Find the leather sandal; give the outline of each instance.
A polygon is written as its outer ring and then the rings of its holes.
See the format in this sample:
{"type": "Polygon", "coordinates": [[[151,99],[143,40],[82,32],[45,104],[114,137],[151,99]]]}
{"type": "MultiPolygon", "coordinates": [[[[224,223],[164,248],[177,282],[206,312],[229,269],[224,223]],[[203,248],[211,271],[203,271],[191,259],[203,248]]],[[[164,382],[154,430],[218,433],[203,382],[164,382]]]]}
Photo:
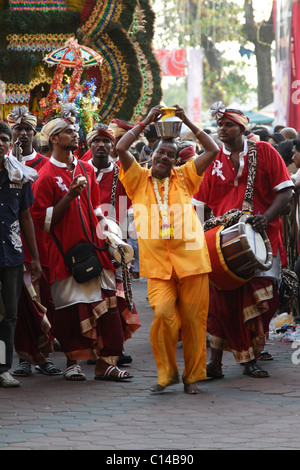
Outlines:
{"type": "Polygon", "coordinates": [[[50,375],[54,376],[58,375],[62,375],[62,371],[54,365],[53,361],[49,358],[47,358],[45,363],[34,367],[39,372],[41,372],[46,375],[50,375]]]}
{"type": "Polygon", "coordinates": [[[243,374],[255,378],[264,378],[269,377],[269,376],[268,372],[259,367],[255,362],[248,362],[250,363],[245,363],[244,366],[243,374]]]}
{"type": "Polygon", "coordinates": [[[114,381],[119,382],[126,381],[129,379],[133,378],[133,377],[129,372],[120,370],[117,366],[108,366],[103,375],[95,375],[94,378],[95,380],[114,381]]]}
{"type": "Polygon", "coordinates": [[[13,376],[24,377],[28,377],[30,376],[32,372],[31,369],[31,365],[29,362],[25,361],[21,361],[18,366],[12,373],[13,376]]]}

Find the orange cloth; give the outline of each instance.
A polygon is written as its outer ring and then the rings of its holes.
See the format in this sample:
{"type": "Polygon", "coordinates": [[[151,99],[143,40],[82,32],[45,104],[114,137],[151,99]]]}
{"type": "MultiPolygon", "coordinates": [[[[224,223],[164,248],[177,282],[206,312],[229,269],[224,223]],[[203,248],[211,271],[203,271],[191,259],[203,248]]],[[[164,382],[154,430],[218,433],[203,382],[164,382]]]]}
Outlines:
{"type": "MultiPolygon", "coordinates": [[[[170,279],[174,270],[179,279],[189,276],[211,272],[210,259],[201,223],[191,203],[191,195],[197,192],[203,177],[197,175],[195,164],[192,160],[180,167],[176,167],[171,170],[169,185],[170,225],[174,227],[174,238],[168,239],[162,239],[158,232],[162,223],[158,208],[152,180],[152,170],[141,167],[135,160],[125,174],[121,166],[119,177],[125,188],[128,195],[132,200],[138,237],[140,256],[140,275],[150,278],[170,279]]],[[[164,194],[164,179],[158,184],[162,202],[164,194]]]]}
{"type": "MultiPolygon", "coordinates": [[[[179,328],[181,332],[185,367],[181,378],[186,385],[206,378],[206,331],[209,296],[209,287],[208,274],[211,270],[210,259],[201,223],[191,203],[191,196],[200,185],[202,180],[197,174],[193,160],[180,167],[171,169],[168,202],[171,208],[169,222],[174,228],[174,238],[163,239],[158,231],[163,226],[157,203],[152,178],[152,170],[143,168],[134,160],[129,169],[124,173],[121,166],[119,175],[128,195],[132,199],[139,245],[140,275],[148,277],[148,296],[150,304],[154,311],[154,318],[150,333],[151,344],[158,371],[157,383],[164,387],[177,383],[179,379],[176,361],[176,350],[179,328]]],[[[163,203],[166,180],[158,181],[158,189],[163,203]]]]}
{"type": "Polygon", "coordinates": [[[176,362],[176,356],[179,327],[181,332],[185,367],[182,376],[183,383],[190,384],[206,378],[206,342],[207,320],[209,297],[209,283],[207,274],[186,277],[179,280],[174,272],[171,280],[148,279],[148,294],[149,302],[155,313],[150,332],[150,337],[153,353],[158,370],[157,383],[163,386],[171,385],[179,381],[178,370],[176,362]]]}

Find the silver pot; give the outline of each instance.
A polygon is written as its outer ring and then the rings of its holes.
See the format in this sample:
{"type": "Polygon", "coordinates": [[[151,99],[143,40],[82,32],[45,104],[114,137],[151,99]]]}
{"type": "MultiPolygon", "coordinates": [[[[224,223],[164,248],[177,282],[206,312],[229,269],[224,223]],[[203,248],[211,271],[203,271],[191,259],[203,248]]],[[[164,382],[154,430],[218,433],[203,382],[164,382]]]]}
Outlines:
{"type": "Polygon", "coordinates": [[[162,116],[159,120],[154,123],[156,130],[158,136],[165,138],[174,138],[180,136],[182,124],[182,120],[175,115],[176,108],[161,108],[166,114],[162,116]]]}

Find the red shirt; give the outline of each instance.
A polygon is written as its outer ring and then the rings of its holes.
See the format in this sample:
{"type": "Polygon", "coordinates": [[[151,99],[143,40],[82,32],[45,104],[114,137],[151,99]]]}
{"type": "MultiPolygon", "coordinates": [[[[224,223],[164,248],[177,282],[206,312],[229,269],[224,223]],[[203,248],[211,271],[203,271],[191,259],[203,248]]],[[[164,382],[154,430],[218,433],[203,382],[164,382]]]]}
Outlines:
{"type": "MultiPolygon", "coordinates": [[[[65,164],[59,162],[51,157],[43,167],[38,178],[33,187],[33,191],[35,200],[32,210],[32,212],[39,226],[47,232],[54,231],[61,244],[64,253],[80,242],[87,242],[87,238],[83,229],[78,208],[78,197],[73,200],[61,219],[51,228],[52,211],[54,206],[61,200],[68,190],[73,178],[80,174],[84,173],[77,159],[73,160],[75,167],[73,175],[68,170],[65,164]]],[[[88,163],[82,163],[85,167],[88,178],[90,195],[94,241],[99,246],[104,246],[105,242],[96,236],[98,221],[94,210],[100,207],[100,195],[93,168],[88,163]]],[[[49,260],[51,275],[51,283],[55,280],[56,276],[60,280],[68,277],[70,274],[52,236],[51,235],[49,243],[49,260]]],[[[87,186],[80,195],[80,202],[82,209],[83,220],[89,236],[92,240],[92,235],[89,216],[87,186]]],[[[114,270],[110,260],[106,251],[96,252],[104,268],[114,270]]]]}
{"type": "Polygon", "coordinates": [[[88,151],[84,153],[82,157],[79,159],[82,161],[89,161],[92,157],[92,152],[93,151],[89,150],[88,151]]]}
{"type": "MultiPolygon", "coordinates": [[[[247,183],[248,170],[247,167],[247,154],[244,158],[244,168],[236,186],[234,185],[234,181],[237,175],[230,158],[230,153],[222,147],[213,163],[208,168],[205,172],[203,181],[198,192],[194,198],[205,203],[213,210],[214,216],[220,216],[232,208],[242,209],[247,183]]],[[[293,186],[289,173],[283,160],[277,151],[269,144],[265,142],[257,142],[257,168],[253,194],[253,214],[263,214],[271,205],[278,191],[293,186]]],[[[274,256],[278,255],[278,249],[280,246],[279,236],[280,228],[280,218],[279,216],[269,224],[266,231],[272,246],[274,256]]]]}

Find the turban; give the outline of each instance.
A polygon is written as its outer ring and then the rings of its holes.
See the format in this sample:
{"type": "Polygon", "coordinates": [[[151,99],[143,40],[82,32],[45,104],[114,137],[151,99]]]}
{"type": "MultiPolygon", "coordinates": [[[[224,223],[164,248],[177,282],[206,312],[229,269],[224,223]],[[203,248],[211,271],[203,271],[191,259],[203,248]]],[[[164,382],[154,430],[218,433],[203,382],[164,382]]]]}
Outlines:
{"type": "Polygon", "coordinates": [[[225,105],[221,102],[216,102],[211,106],[210,111],[211,116],[215,118],[216,120],[217,121],[223,117],[225,117],[229,119],[245,129],[249,122],[249,118],[247,117],[242,113],[237,110],[229,109],[225,109],[225,105]]]}
{"type": "Polygon", "coordinates": [[[36,130],[37,122],[37,117],[33,114],[31,114],[26,106],[22,106],[20,107],[15,107],[10,113],[7,117],[7,120],[9,125],[12,129],[18,125],[22,123],[27,124],[35,130],[36,130]]]}
{"type": "Polygon", "coordinates": [[[64,118],[55,118],[50,121],[44,125],[41,131],[41,136],[43,136],[47,141],[48,144],[49,140],[49,139],[51,135],[56,134],[60,132],[66,128],[71,124],[75,125],[74,124],[72,120],[64,118]]]}
{"type": "Polygon", "coordinates": [[[106,125],[97,123],[94,126],[93,130],[89,133],[87,135],[86,140],[89,147],[93,140],[97,135],[103,135],[109,138],[114,142],[115,141],[115,137],[114,130],[106,125]]]}
{"type": "Polygon", "coordinates": [[[126,132],[134,127],[134,126],[130,124],[120,120],[121,119],[114,118],[111,122],[109,126],[113,129],[115,137],[116,138],[123,136],[126,132]]]}
{"type": "Polygon", "coordinates": [[[41,147],[46,146],[48,146],[48,140],[46,136],[41,132],[38,136],[40,143],[41,147]]]}
{"type": "Polygon", "coordinates": [[[260,137],[259,136],[254,134],[255,133],[251,133],[246,136],[247,140],[254,141],[260,141],[260,137]]]}
{"type": "Polygon", "coordinates": [[[179,159],[181,162],[185,162],[196,156],[196,154],[195,149],[193,145],[191,145],[183,149],[179,152],[179,159]]]}
{"type": "Polygon", "coordinates": [[[178,156],[176,160],[176,165],[180,165],[185,163],[189,160],[197,156],[195,149],[193,145],[190,145],[180,150],[178,156]]]}

